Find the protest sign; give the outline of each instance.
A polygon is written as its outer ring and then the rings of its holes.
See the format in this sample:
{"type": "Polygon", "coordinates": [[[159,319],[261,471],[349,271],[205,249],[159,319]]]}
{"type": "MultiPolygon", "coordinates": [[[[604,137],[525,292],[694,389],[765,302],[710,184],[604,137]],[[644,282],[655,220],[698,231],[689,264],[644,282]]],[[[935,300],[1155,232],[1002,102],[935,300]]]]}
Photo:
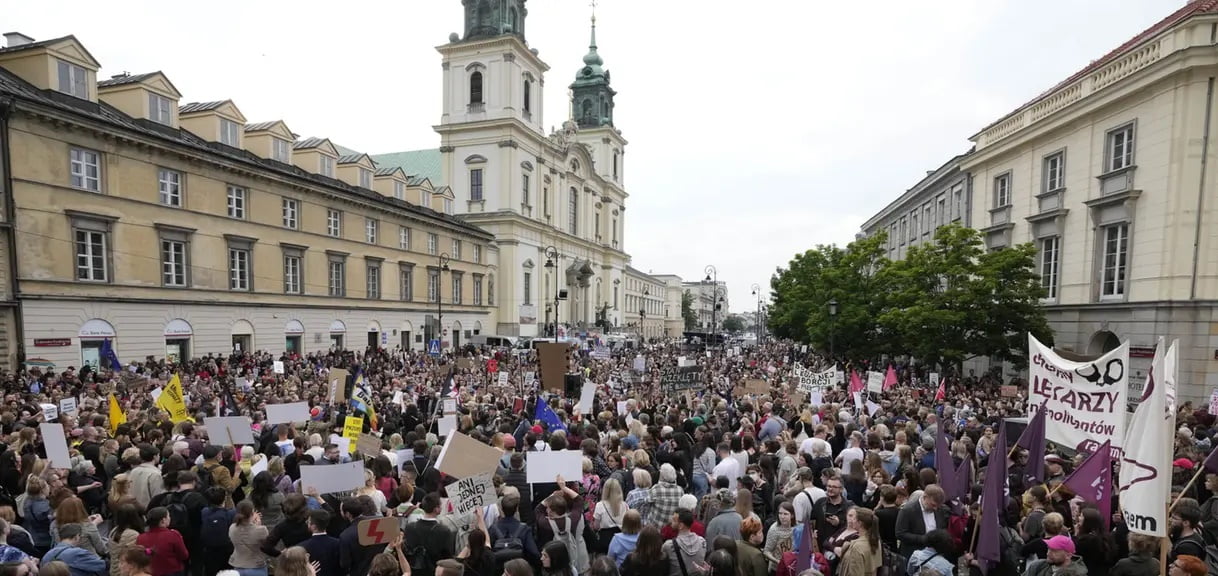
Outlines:
{"type": "Polygon", "coordinates": [[[204,424],[208,432],[208,436],[211,443],[224,446],[253,445],[255,441],[252,433],[251,422],[248,417],[240,416],[232,417],[208,417],[204,419],[204,424]]]}
{"type": "Polygon", "coordinates": [[[834,378],[834,370],[831,368],[821,372],[813,372],[797,365],[796,370],[799,381],[798,388],[799,392],[809,393],[813,390],[818,389],[824,389],[831,386],[834,378]]]}
{"type": "Polygon", "coordinates": [[[327,465],[300,465],[301,479],[301,493],[308,493],[310,488],[315,488],[319,494],[327,494],[354,490],[365,485],[365,472],[362,459],[348,463],[327,465]]]}
{"type": "Polygon", "coordinates": [[[344,369],[332,369],[328,375],[329,387],[329,396],[332,403],[340,403],[345,399],[346,389],[346,383],[348,376],[348,371],[344,369]]]}
{"type": "Polygon", "coordinates": [[[1125,342],[1115,349],[1091,361],[1079,362],[1066,359],[1042,344],[1029,333],[1029,410],[1033,411],[1042,405],[1046,410],[1046,439],[1073,450],[1089,452],[1110,439],[1115,450],[1125,446],[1126,400],[1128,388],[1129,343],[1125,342]]]}
{"type": "Polygon", "coordinates": [[[868,371],[867,390],[868,393],[882,393],[883,389],[883,384],[885,376],[884,372],[876,371],[868,371]]]}
{"type": "Polygon", "coordinates": [[[48,460],[53,468],[71,469],[72,464],[64,428],[60,423],[39,423],[39,429],[48,460]]]}
{"type": "Polygon", "coordinates": [[[382,443],[380,439],[373,435],[369,434],[361,434],[356,443],[356,450],[366,457],[370,457],[374,458],[382,454],[382,443]]]}
{"type": "Polygon", "coordinates": [[[498,372],[498,377],[497,382],[499,386],[506,386],[509,381],[509,372],[505,371],[498,372]]]}
{"type": "Polygon", "coordinates": [[[646,361],[645,357],[640,354],[634,358],[632,367],[633,371],[641,373],[646,371],[646,361]]]}
{"type": "Polygon", "coordinates": [[[462,433],[454,432],[445,442],[436,463],[436,467],[441,473],[460,478],[464,478],[486,473],[493,473],[497,470],[503,452],[498,449],[476,440],[462,433]]]}
{"type": "Polygon", "coordinates": [[[69,396],[60,400],[59,405],[59,412],[62,414],[75,415],[77,412],[77,398],[69,396]]]}
{"type": "Polygon", "coordinates": [[[528,483],[554,483],[557,476],[561,475],[565,479],[578,479],[582,477],[583,452],[579,450],[553,450],[549,451],[526,452],[526,474],[528,483]]]}
{"type": "Polygon", "coordinates": [[[1018,396],[1018,387],[1013,385],[1004,385],[1000,387],[1000,391],[1001,397],[1013,398],[1018,396]]]}
{"type": "Polygon", "coordinates": [[[400,518],[389,516],[387,517],[377,517],[361,519],[357,525],[358,542],[360,546],[373,546],[391,543],[397,538],[401,530],[400,518]]]}
{"type": "Polygon", "coordinates": [[[702,367],[695,365],[690,366],[664,367],[661,371],[661,391],[666,394],[669,394],[681,391],[703,387],[702,374],[702,367]]]}
{"type": "Polygon", "coordinates": [[[1212,415],[1218,416],[1218,389],[1212,392],[1209,403],[1209,414],[1212,415]]]}
{"type": "Polygon", "coordinates": [[[273,372],[276,374],[284,374],[285,372],[284,362],[280,361],[273,361],[273,372]]]}
{"type": "Polygon", "coordinates": [[[348,449],[349,452],[355,452],[359,439],[363,431],[363,425],[364,421],[363,417],[351,416],[347,416],[344,422],[344,427],[342,436],[349,442],[348,449]]]}
{"type": "Polygon", "coordinates": [[[487,361],[487,373],[494,373],[499,371],[498,360],[492,358],[487,361]]]}
{"type": "Polygon", "coordinates": [[[295,403],[274,404],[270,404],[265,407],[267,424],[274,424],[300,422],[306,422],[310,420],[311,416],[309,410],[308,402],[293,402],[295,403]]]}
{"type": "Polygon", "coordinates": [[[595,383],[591,381],[585,381],[581,390],[581,394],[578,406],[580,413],[584,415],[589,415],[592,411],[597,387],[595,383]]]}
{"type": "Polygon", "coordinates": [[[453,499],[455,514],[460,515],[467,513],[476,508],[491,505],[498,501],[493,481],[494,473],[484,473],[458,480],[455,492],[451,484],[447,489],[449,494],[456,494],[453,499]]]}

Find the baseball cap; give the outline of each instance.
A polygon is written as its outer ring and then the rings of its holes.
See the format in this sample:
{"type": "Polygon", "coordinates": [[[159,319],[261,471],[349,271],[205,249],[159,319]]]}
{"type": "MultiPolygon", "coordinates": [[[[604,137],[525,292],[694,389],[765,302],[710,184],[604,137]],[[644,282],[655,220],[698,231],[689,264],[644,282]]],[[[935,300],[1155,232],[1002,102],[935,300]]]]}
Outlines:
{"type": "Polygon", "coordinates": [[[1065,551],[1071,554],[1075,554],[1075,544],[1069,536],[1063,535],[1058,535],[1046,540],[1047,547],[1051,550],[1056,550],[1065,551]]]}
{"type": "Polygon", "coordinates": [[[1186,470],[1192,470],[1195,465],[1192,461],[1187,458],[1179,458],[1173,461],[1173,466],[1182,468],[1186,470]]]}

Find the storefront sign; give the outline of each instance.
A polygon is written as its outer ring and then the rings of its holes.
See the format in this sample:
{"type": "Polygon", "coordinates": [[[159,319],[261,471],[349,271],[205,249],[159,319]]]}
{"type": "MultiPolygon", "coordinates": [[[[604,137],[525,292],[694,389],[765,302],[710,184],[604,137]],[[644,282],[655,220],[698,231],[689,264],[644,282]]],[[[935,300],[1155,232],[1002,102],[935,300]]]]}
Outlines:
{"type": "Polygon", "coordinates": [[[72,345],[72,340],[69,338],[58,338],[54,339],[34,339],[34,347],[64,347],[72,345]]]}

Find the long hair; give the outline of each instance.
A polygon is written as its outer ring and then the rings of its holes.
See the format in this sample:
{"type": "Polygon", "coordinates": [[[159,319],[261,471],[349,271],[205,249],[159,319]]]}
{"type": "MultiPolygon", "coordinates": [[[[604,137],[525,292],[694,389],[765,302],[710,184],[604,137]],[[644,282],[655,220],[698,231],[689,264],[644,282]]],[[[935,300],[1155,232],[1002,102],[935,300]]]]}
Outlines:
{"type": "Polygon", "coordinates": [[[250,498],[257,509],[263,510],[267,508],[271,494],[277,491],[274,480],[268,471],[263,471],[255,475],[251,483],[250,498]]]}
{"type": "Polygon", "coordinates": [[[864,534],[873,552],[880,551],[879,534],[876,517],[872,510],[860,507],[854,507],[859,531],[864,534]]]}
{"type": "Polygon", "coordinates": [[[667,561],[662,551],[663,540],[659,530],[654,526],[647,524],[639,533],[635,549],[630,555],[631,561],[637,566],[651,566],[667,561]]]}
{"type": "Polygon", "coordinates": [[[601,501],[606,504],[606,508],[610,513],[611,516],[617,517],[622,513],[623,499],[623,494],[620,482],[613,478],[608,478],[602,487],[601,501]]]}
{"type": "Polygon", "coordinates": [[[276,576],[306,576],[310,573],[309,568],[309,556],[307,550],[299,546],[294,546],[286,549],[276,558],[274,568],[276,576]]]}

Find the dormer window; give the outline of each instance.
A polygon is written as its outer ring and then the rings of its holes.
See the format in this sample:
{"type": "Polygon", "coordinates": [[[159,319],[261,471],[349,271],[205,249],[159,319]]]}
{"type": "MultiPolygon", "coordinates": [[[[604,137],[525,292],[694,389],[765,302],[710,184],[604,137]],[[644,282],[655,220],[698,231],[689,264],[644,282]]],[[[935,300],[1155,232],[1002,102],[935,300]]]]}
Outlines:
{"type": "Polygon", "coordinates": [[[172,110],[173,104],[169,99],[157,94],[149,92],[149,119],[154,122],[168,126],[172,126],[172,110]]]}
{"type": "Polygon", "coordinates": [[[372,186],[372,171],[365,169],[361,168],[360,170],[359,177],[360,187],[370,189],[372,186]]]}
{"type": "Polygon", "coordinates": [[[220,142],[227,145],[235,147],[239,147],[240,143],[240,139],[241,127],[235,122],[222,118],[220,120],[220,142]]]}
{"type": "Polygon", "coordinates": [[[330,177],[334,177],[335,165],[335,160],[329,156],[319,155],[320,173],[325,176],[330,177]]]}
{"type": "Polygon", "coordinates": [[[394,181],[394,197],[399,200],[404,200],[405,192],[405,184],[398,181],[394,181]]]}
{"type": "Polygon", "coordinates": [[[88,99],[87,77],[86,70],[82,67],[62,60],[58,60],[58,90],[63,93],[71,95],[78,98],[84,99],[88,99]]]}
{"type": "Polygon", "coordinates": [[[272,158],[275,160],[286,163],[290,162],[290,156],[291,144],[286,140],[279,138],[272,138],[272,158]]]}

